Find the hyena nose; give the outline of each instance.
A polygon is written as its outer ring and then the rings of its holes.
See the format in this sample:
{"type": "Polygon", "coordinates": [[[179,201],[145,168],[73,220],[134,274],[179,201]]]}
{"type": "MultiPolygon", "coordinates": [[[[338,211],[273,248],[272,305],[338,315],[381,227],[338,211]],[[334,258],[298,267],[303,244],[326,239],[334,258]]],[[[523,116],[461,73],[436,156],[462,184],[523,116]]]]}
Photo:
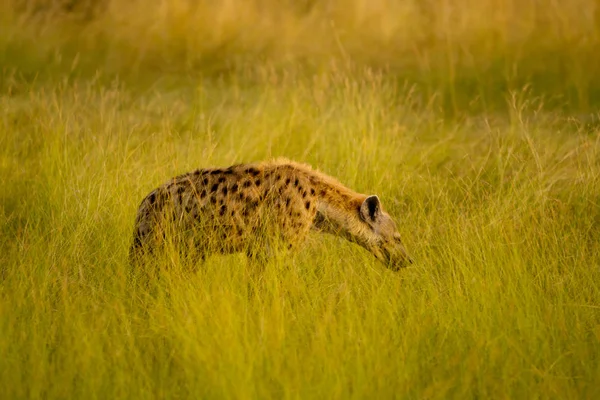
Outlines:
{"type": "Polygon", "coordinates": [[[402,266],[403,267],[408,267],[408,266],[413,264],[413,260],[412,258],[407,256],[403,261],[402,266]]]}
{"type": "Polygon", "coordinates": [[[409,266],[409,265],[413,264],[413,259],[407,255],[402,255],[391,262],[390,266],[392,270],[398,271],[409,266]]]}

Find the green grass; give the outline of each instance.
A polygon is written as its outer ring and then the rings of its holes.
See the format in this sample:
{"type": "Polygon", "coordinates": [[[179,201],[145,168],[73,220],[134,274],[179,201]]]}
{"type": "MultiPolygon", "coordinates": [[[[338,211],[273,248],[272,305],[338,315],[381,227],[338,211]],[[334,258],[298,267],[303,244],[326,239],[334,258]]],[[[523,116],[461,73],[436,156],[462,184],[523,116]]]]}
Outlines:
{"type": "MultiPolygon", "coordinates": [[[[447,11],[454,28],[463,27],[441,47],[435,32],[452,30],[439,21],[432,25],[415,19],[415,10],[398,14],[420,29],[407,30],[381,12],[371,17],[380,24],[361,22],[333,1],[329,10],[339,35],[316,40],[328,29],[322,9],[310,13],[283,6],[264,15],[244,9],[239,3],[220,14],[212,32],[191,29],[206,14],[160,14],[164,17],[154,25],[146,24],[158,11],[112,7],[106,13],[89,22],[58,19],[32,26],[6,1],[0,47],[0,385],[3,398],[594,398],[600,397],[600,136],[595,115],[587,113],[596,100],[592,94],[600,85],[591,48],[599,42],[594,26],[579,47],[568,47],[569,40],[589,27],[569,5],[546,8],[542,20],[563,28],[543,37],[547,25],[533,23],[533,2],[523,2],[522,15],[513,22],[526,36],[514,43],[495,34],[502,18],[496,14],[490,17],[489,30],[474,23],[492,7],[491,1],[447,11]],[[177,261],[167,261],[171,268],[148,288],[130,287],[128,254],[135,212],[143,196],[170,177],[203,166],[222,166],[283,156],[305,161],[365,194],[378,194],[387,210],[396,217],[407,248],[416,260],[414,266],[398,273],[386,270],[365,250],[335,237],[313,235],[302,251],[269,262],[255,296],[248,296],[248,265],[244,255],[212,256],[195,275],[182,275],[177,261]],[[416,55],[403,59],[373,46],[385,43],[400,55],[411,39],[421,37],[433,40],[424,51],[431,59],[449,60],[469,48],[478,63],[454,63],[456,74],[441,65],[431,69],[416,55]],[[251,36],[227,36],[228,29],[243,32],[253,21],[261,25],[251,36]],[[516,76],[497,75],[494,65],[515,65],[516,76]],[[162,42],[146,35],[162,28],[162,42]],[[556,61],[545,69],[542,53],[556,61]]],[[[497,2],[505,16],[520,16],[508,1],[497,2]]]]}

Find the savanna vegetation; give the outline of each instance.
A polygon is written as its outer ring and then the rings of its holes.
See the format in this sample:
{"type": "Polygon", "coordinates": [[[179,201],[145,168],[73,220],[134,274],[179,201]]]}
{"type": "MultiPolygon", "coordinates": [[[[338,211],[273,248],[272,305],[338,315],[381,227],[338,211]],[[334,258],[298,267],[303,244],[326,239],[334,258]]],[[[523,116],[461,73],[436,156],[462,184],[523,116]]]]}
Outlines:
{"type": "Polygon", "coordinates": [[[480,0],[367,0],[85,1],[3,0],[0,4],[0,388],[1,398],[408,398],[412,399],[523,398],[591,399],[600,397],[600,5],[596,1],[480,0]],[[170,177],[202,166],[222,166],[282,156],[309,163],[362,193],[377,194],[394,217],[415,264],[397,273],[386,269],[362,248],[335,237],[313,235],[302,251],[270,260],[257,287],[250,280],[244,255],[212,256],[194,275],[184,273],[177,256],[164,258],[165,270],[148,288],[130,285],[128,255],[136,209],[143,196],[170,177]]]}

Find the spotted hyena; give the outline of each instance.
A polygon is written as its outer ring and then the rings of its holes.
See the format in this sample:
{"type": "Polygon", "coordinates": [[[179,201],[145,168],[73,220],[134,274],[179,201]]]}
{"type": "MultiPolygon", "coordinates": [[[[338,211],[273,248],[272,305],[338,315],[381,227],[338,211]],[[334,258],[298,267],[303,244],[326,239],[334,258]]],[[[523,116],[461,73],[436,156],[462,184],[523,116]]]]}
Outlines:
{"type": "Polygon", "coordinates": [[[274,243],[284,244],[290,248],[302,243],[311,230],[338,235],[362,246],[389,267],[395,270],[412,262],[402,243],[394,221],[383,209],[378,197],[359,194],[344,186],[336,180],[305,165],[282,159],[274,161],[239,165],[223,168],[200,169],[174,178],[147,195],[138,209],[131,255],[134,260],[145,254],[154,254],[157,247],[170,243],[187,254],[193,253],[203,258],[212,253],[246,252],[251,257],[268,254],[274,243]]]}

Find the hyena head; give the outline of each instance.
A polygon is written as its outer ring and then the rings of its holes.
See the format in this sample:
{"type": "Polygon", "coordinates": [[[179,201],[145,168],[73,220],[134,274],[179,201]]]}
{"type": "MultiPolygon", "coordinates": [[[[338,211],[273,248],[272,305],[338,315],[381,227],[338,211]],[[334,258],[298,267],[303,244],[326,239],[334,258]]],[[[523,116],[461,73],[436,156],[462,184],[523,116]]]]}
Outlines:
{"type": "Polygon", "coordinates": [[[374,195],[366,198],[359,207],[359,215],[362,226],[358,227],[355,238],[359,244],[365,248],[392,270],[397,270],[412,263],[411,259],[403,245],[394,220],[383,210],[379,198],[374,195]]]}

